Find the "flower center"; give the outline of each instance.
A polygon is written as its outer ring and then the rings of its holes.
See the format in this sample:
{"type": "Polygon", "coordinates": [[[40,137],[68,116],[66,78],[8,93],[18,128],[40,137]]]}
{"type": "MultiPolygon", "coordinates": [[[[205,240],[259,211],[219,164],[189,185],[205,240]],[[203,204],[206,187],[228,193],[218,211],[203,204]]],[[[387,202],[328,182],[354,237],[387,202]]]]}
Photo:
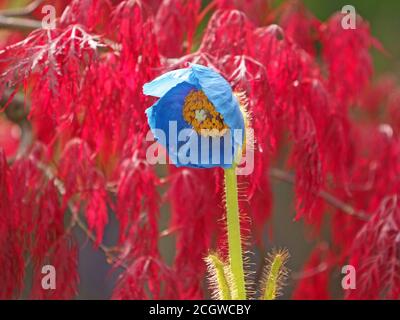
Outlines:
{"type": "Polygon", "coordinates": [[[193,90],[186,96],[183,108],[183,117],[193,128],[196,132],[202,135],[209,136],[220,136],[224,135],[228,127],[224,122],[223,117],[220,113],[218,113],[212,103],[208,99],[204,92],[200,90],[193,90]]]}

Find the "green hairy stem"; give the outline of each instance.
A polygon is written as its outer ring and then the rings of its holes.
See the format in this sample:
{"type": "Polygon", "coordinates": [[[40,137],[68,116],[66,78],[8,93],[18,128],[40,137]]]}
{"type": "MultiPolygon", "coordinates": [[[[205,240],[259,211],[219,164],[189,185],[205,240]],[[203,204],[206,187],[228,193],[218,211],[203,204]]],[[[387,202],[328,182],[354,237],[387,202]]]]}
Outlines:
{"type": "Polygon", "coordinates": [[[237,179],[235,171],[235,167],[224,169],[225,179],[226,209],[229,257],[229,261],[232,278],[232,299],[237,300],[246,300],[245,278],[244,275],[243,258],[241,238],[239,210],[238,200],[237,179]]]}
{"type": "Polygon", "coordinates": [[[205,259],[207,263],[210,276],[210,280],[212,287],[214,291],[213,293],[213,297],[219,300],[230,300],[232,299],[230,287],[230,283],[229,282],[231,277],[228,272],[228,268],[219,258],[216,254],[211,254],[205,259]]]}
{"type": "Polygon", "coordinates": [[[285,258],[284,255],[280,254],[276,254],[273,259],[269,268],[269,272],[266,274],[265,285],[264,291],[263,300],[273,300],[276,298],[278,289],[279,287],[279,280],[282,269],[285,262],[285,258]]]}

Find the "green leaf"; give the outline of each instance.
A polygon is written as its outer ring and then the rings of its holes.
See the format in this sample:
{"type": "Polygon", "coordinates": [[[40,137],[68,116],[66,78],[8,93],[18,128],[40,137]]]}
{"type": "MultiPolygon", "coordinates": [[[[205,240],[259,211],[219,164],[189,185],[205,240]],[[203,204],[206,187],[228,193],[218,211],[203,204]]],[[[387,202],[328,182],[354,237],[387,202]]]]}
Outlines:
{"type": "Polygon", "coordinates": [[[222,262],[220,258],[215,254],[209,254],[205,259],[208,268],[210,288],[211,289],[213,298],[217,300],[232,300],[231,289],[231,284],[230,284],[232,277],[230,273],[229,266],[222,262]]]}
{"type": "Polygon", "coordinates": [[[285,264],[289,256],[288,252],[286,250],[282,250],[272,254],[267,258],[267,262],[262,283],[263,293],[262,300],[274,300],[278,296],[283,285],[283,281],[287,274],[287,270],[285,264]]]}

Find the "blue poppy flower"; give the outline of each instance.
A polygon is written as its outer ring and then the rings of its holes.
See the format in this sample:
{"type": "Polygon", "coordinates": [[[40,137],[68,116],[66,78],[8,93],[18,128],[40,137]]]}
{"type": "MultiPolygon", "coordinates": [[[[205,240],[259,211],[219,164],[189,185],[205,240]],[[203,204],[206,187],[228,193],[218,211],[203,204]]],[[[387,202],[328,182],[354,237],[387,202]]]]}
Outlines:
{"type": "Polygon", "coordinates": [[[146,110],[149,125],[156,140],[166,148],[172,162],[177,166],[204,168],[218,167],[229,168],[233,166],[242,149],[245,137],[245,122],[239,103],[229,84],[221,75],[209,68],[201,65],[191,64],[188,68],[180,69],[165,73],[152,81],[144,85],[143,90],[144,94],[160,98],[155,104],[146,110]]]}

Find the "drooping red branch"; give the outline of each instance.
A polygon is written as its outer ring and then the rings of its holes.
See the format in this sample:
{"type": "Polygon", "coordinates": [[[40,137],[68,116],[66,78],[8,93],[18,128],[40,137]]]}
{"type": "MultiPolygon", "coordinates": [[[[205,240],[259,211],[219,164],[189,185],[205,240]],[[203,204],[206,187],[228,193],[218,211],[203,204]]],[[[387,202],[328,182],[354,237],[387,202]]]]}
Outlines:
{"type": "MultiPolygon", "coordinates": [[[[369,216],[362,212],[356,210],[350,205],[346,203],[329,193],[321,189],[317,195],[323,199],[332,206],[337,209],[344,213],[357,218],[364,221],[369,221],[369,216]]],[[[279,180],[292,184],[296,183],[295,182],[295,177],[291,174],[283,170],[275,168],[271,168],[269,171],[269,175],[273,178],[279,180]]]]}

